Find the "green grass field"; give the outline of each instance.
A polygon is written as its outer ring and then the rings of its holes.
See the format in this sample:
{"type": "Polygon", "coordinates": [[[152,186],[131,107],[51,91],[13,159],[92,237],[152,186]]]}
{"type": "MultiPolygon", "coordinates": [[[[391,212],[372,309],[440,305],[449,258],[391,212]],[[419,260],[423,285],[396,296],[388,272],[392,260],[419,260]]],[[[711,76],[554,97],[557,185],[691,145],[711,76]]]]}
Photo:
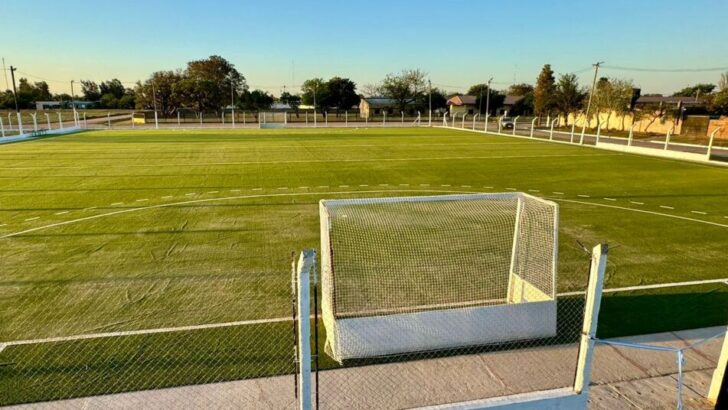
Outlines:
{"type": "MultiPolygon", "coordinates": [[[[589,261],[576,241],[590,246],[605,240],[611,245],[606,283],[608,288],[727,277],[728,221],[728,169],[559,144],[438,129],[335,129],[295,130],[96,131],[0,146],[0,344],[13,341],[285,317],[290,316],[290,253],[319,246],[318,201],[323,199],[481,192],[522,191],[556,200],[560,206],[559,293],[584,289],[589,261]]],[[[14,403],[290,373],[292,368],[290,323],[279,322],[155,334],[29,344],[0,348],[0,405],[14,403]]],[[[604,296],[599,333],[603,337],[724,324],[728,315],[728,285],[715,284],[662,290],[622,292],[604,296]]]]}

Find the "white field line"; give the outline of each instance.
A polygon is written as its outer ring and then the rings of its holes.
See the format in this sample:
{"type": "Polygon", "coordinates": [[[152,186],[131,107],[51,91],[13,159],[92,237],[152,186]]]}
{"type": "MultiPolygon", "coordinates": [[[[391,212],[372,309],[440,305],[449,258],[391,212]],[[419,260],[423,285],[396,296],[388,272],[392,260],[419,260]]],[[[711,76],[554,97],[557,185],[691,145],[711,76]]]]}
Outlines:
{"type": "Polygon", "coordinates": [[[661,205],[658,207],[665,209],[674,210],[675,208],[670,206],[662,205],[661,205]]]}
{"type": "Polygon", "coordinates": [[[702,215],[707,215],[707,213],[702,211],[697,211],[694,210],[690,212],[692,213],[702,215]]]}
{"type": "Polygon", "coordinates": [[[605,197],[602,199],[609,201],[617,201],[617,199],[613,198],[605,197]]]}
{"type": "MultiPolygon", "coordinates": [[[[672,282],[657,284],[643,285],[615,288],[608,288],[603,290],[603,293],[613,293],[631,291],[656,289],[674,287],[694,286],[701,285],[722,283],[728,285],[728,278],[723,278],[721,279],[714,279],[678,282],[672,282]]],[[[559,293],[556,295],[562,297],[565,296],[576,296],[585,294],[585,291],[574,291],[559,293]]]]}
{"type": "Polygon", "coordinates": [[[146,329],[129,331],[110,332],[87,334],[74,335],[70,336],[35,339],[12,341],[0,343],[0,347],[14,346],[45,343],[49,343],[90,339],[126,336],[155,334],[185,331],[211,329],[238,326],[273,323],[287,321],[291,321],[292,317],[277,318],[250,320],[220,323],[174,327],[146,329]]]}
{"type": "Polygon", "coordinates": [[[167,196],[163,196],[160,198],[165,199],[170,199],[174,197],[171,195],[165,195],[167,196]]]}
{"type": "Polygon", "coordinates": [[[54,213],[54,215],[60,215],[67,214],[70,212],[68,211],[62,211],[54,213]]]}
{"type": "Polygon", "coordinates": [[[556,191],[551,192],[556,195],[564,195],[564,193],[562,192],[556,191]]]}
{"type": "Polygon", "coordinates": [[[630,201],[630,203],[637,205],[644,205],[644,203],[642,202],[634,201],[630,201]]]}
{"type": "Polygon", "coordinates": [[[27,218],[23,221],[31,221],[36,220],[41,218],[39,217],[30,217],[32,218],[27,218]]]}
{"type": "MultiPolygon", "coordinates": [[[[314,193],[282,193],[280,194],[270,194],[248,195],[213,198],[192,200],[125,209],[56,223],[37,227],[0,236],[0,240],[53,227],[66,225],[75,223],[119,214],[159,208],[215,201],[269,197],[286,196],[291,196],[314,195],[314,193]]],[[[554,200],[585,205],[605,207],[610,208],[643,213],[700,223],[715,226],[728,228],[728,224],[723,224],[686,217],[644,210],[611,205],[565,199],[561,198],[553,198],[554,200]]],[[[396,190],[384,191],[380,190],[360,191],[347,191],[327,192],[327,194],[373,193],[402,192],[427,192],[458,193],[463,191],[423,189],[418,190],[396,190]]],[[[252,188],[253,191],[263,190],[261,188],[252,188]]],[[[440,187],[450,187],[450,184],[444,184],[440,187]]],[[[577,195],[581,197],[589,197],[585,195],[577,195]]],[[[185,195],[195,195],[193,192],[185,195]]],[[[343,188],[349,185],[342,185],[343,188]]],[[[728,219],[728,215],[724,218],[728,219]]]]}
{"type": "MultiPolygon", "coordinates": [[[[624,154],[619,153],[609,154],[600,154],[552,154],[530,155],[510,155],[488,156],[464,156],[442,157],[397,158],[357,159],[337,159],[315,160],[275,161],[252,161],[230,162],[188,163],[176,163],[159,165],[157,164],[148,164],[126,165],[124,167],[161,167],[180,166],[178,167],[221,166],[260,165],[293,164],[324,163],[335,163],[346,162],[344,163],[389,162],[426,161],[476,160],[526,158],[555,158],[578,157],[588,157],[619,156],[624,154]]],[[[0,170],[8,169],[12,170],[25,169],[35,169],[40,167],[0,167],[0,170]]],[[[79,167],[68,167],[46,166],[41,168],[45,169],[68,168],[88,168],[93,166],[79,167]]]]}
{"type": "Polygon", "coordinates": [[[715,226],[721,227],[728,228],[728,224],[722,224],[714,222],[708,221],[687,217],[676,215],[669,214],[658,212],[649,211],[641,209],[630,208],[613,205],[603,204],[588,202],[573,200],[569,200],[561,198],[553,198],[553,200],[557,201],[573,203],[617,209],[648,214],[683,220],[699,223],[715,226]]]}
{"type": "MultiPolygon", "coordinates": [[[[144,335],[185,331],[190,331],[250,325],[275,323],[291,321],[292,317],[280,317],[274,318],[251,320],[173,327],[146,329],[127,331],[109,332],[34,339],[11,341],[0,343],[0,353],[5,347],[13,346],[60,342],[116,337],[139,335],[144,335]]],[[[728,285],[728,278],[717,279],[657,284],[604,289],[603,293],[611,293],[640,290],[674,287],[693,286],[697,285],[723,283],[728,285]]],[[[583,295],[586,291],[575,291],[569,292],[557,293],[558,297],[576,296],[583,295]]],[[[462,303],[462,306],[469,306],[473,304],[472,302],[462,303]]],[[[437,307],[436,304],[431,307],[437,307]]],[[[447,306],[452,307],[449,303],[447,306]]]]}
{"type": "MultiPolygon", "coordinates": [[[[3,235],[0,239],[8,238],[49,228],[67,225],[76,223],[105,217],[133,212],[170,207],[181,205],[240,199],[265,198],[272,197],[295,196],[304,196],[319,195],[322,193],[278,193],[276,194],[263,194],[249,195],[231,196],[215,198],[197,199],[193,199],[185,201],[153,205],[131,208],[122,209],[110,212],[89,216],[36,227],[3,235]]],[[[420,189],[412,190],[375,190],[333,191],[325,193],[330,195],[347,194],[378,193],[407,192],[459,193],[463,191],[420,189]]]]}

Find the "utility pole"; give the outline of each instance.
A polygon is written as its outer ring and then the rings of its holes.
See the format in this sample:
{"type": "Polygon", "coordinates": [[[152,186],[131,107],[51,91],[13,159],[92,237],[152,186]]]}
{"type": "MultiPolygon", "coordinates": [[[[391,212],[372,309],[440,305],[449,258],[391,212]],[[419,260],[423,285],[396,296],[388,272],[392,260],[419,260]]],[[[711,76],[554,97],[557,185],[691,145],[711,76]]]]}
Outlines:
{"type": "Polygon", "coordinates": [[[153,98],[154,117],[155,119],[155,129],[158,129],[158,116],[157,112],[156,95],[156,90],[154,80],[152,80],[153,98]]]}
{"type": "Polygon", "coordinates": [[[598,72],[600,65],[605,63],[603,61],[593,64],[594,70],[594,75],[591,90],[589,97],[583,125],[580,140],[580,144],[583,144],[586,126],[589,118],[590,108],[594,94],[597,80],[598,72]]]}
{"type": "Polygon", "coordinates": [[[232,127],[235,128],[235,109],[234,111],[235,103],[235,99],[234,86],[233,81],[230,82],[231,94],[231,113],[232,127]]]}
{"type": "Polygon", "coordinates": [[[71,101],[73,114],[74,122],[75,125],[78,126],[78,123],[76,117],[75,101],[74,84],[74,80],[71,80],[71,101]]]}
{"type": "Polygon", "coordinates": [[[20,112],[18,103],[16,86],[15,81],[14,73],[17,69],[17,68],[10,65],[10,70],[12,81],[13,90],[14,100],[16,111],[18,113],[20,112]]]}
{"type": "Polygon", "coordinates": [[[487,117],[489,113],[489,101],[490,97],[491,83],[493,78],[492,77],[488,80],[487,85],[487,89],[486,108],[486,123],[487,121],[487,117]]]}
{"type": "Polygon", "coordinates": [[[428,79],[429,100],[428,103],[429,111],[428,122],[428,126],[432,126],[432,92],[431,81],[432,80],[428,79]]]}
{"type": "Polygon", "coordinates": [[[5,89],[8,90],[9,88],[8,78],[7,75],[7,71],[5,63],[4,56],[2,59],[4,78],[5,76],[5,85],[6,83],[5,89]]]}

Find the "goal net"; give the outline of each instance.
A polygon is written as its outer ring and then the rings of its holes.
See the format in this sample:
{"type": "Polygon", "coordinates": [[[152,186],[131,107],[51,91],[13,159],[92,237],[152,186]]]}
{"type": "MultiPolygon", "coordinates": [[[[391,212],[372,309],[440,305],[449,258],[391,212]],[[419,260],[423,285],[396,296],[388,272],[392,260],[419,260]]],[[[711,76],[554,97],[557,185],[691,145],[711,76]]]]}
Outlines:
{"type": "Polygon", "coordinates": [[[323,320],[327,335],[326,349],[336,361],[545,338],[556,336],[557,327],[555,291],[558,231],[558,206],[554,203],[522,193],[505,193],[339,200],[325,200],[320,203],[323,320]]]}

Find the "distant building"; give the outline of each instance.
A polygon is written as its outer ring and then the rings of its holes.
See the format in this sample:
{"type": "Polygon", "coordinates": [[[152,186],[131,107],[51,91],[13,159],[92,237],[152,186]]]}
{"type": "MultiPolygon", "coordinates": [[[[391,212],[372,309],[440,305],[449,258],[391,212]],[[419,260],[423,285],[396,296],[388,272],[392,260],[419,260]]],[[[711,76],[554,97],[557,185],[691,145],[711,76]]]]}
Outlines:
{"type": "Polygon", "coordinates": [[[692,107],[700,107],[705,106],[705,101],[699,99],[691,96],[673,96],[651,95],[643,95],[636,99],[634,104],[636,109],[642,106],[651,105],[662,105],[666,107],[673,106],[682,108],[683,107],[687,108],[692,107]]]}
{"type": "Polygon", "coordinates": [[[470,95],[456,95],[447,100],[447,104],[449,107],[450,115],[457,114],[464,114],[473,115],[477,110],[476,103],[477,105],[477,97],[470,95]]]}
{"type": "Polygon", "coordinates": [[[66,109],[74,107],[78,109],[86,109],[93,108],[99,103],[92,101],[86,101],[76,100],[72,102],[70,101],[36,101],[36,110],[61,109],[66,109]]]}
{"type": "Polygon", "coordinates": [[[513,107],[526,97],[519,95],[507,95],[504,99],[503,104],[496,112],[497,115],[508,115],[508,113],[512,111],[513,107]]]}
{"type": "MultiPolygon", "coordinates": [[[[399,114],[399,105],[397,101],[393,99],[384,97],[361,97],[359,105],[360,118],[370,118],[374,116],[382,115],[386,112],[388,116],[394,114],[399,114]]],[[[413,114],[415,105],[413,101],[406,104],[406,111],[413,114]]]]}

